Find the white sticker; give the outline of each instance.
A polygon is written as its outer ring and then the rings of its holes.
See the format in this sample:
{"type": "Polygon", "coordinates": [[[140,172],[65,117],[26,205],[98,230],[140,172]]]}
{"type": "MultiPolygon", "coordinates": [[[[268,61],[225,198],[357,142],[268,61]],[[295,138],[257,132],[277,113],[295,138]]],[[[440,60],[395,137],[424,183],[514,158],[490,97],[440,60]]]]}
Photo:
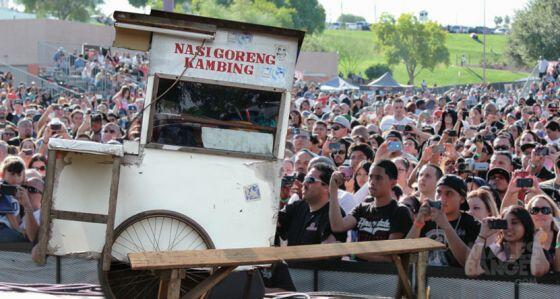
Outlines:
{"type": "Polygon", "coordinates": [[[258,184],[251,184],[253,185],[245,186],[244,189],[245,197],[246,201],[256,201],[261,199],[260,189],[259,188],[258,184]]]}

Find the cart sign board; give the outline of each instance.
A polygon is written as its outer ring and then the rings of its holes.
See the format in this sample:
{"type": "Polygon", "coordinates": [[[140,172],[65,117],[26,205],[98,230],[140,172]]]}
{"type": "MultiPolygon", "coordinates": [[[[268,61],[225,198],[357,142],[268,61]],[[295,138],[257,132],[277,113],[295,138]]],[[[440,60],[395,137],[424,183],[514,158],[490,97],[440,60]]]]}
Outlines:
{"type": "Polygon", "coordinates": [[[187,76],[233,83],[237,83],[276,88],[287,90],[291,88],[294,74],[298,47],[298,42],[297,38],[284,37],[228,30],[217,30],[214,40],[204,40],[188,39],[184,37],[153,33],[150,55],[150,74],[159,73],[173,75],[180,75],[184,69],[188,68],[184,75],[187,76]]]}

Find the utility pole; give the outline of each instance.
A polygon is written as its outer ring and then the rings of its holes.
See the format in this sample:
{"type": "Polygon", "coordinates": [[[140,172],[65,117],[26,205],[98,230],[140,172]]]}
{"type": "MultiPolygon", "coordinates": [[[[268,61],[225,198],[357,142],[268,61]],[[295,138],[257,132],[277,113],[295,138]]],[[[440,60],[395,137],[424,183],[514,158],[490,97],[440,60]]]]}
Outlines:
{"type": "Polygon", "coordinates": [[[486,0],[483,0],[483,15],[484,19],[483,24],[483,83],[486,83],[486,69],[487,65],[486,56],[486,0]]]}
{"type": "Polygon", "coordinates": [[[174,8],[174,0],[163,0],[163,10],[169,12],[173,12],[174,8]]]}

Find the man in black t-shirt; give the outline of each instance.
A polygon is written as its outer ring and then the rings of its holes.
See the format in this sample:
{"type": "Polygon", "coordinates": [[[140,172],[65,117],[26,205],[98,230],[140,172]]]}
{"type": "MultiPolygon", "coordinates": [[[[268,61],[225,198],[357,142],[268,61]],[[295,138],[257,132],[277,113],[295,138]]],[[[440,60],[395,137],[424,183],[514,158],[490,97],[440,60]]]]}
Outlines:
{"type": "MultiPolygon", "coordinates": [[[[278,233],[282,239],[287,240],[288,246],[299,245],[339,242],[344,242],[346,238],[346,233],[332,233],[329,221],[329,191],[327,181],[328,183],[334,170],[331,166],[322,163],[318,163],[311,168],[308,173],[303,182],[303,198],[287,206],[279,212],[278,223],[278,233]]],[[[343,214],[342,209],[338,208],[343,214]]]]}
{"type": "MultiPolygon", "coordinates": [[[[344,217],[340,211],[337,195],[338,186],[344,182],[344,178],[343,174],[339,172],[335,172],[332,176],[330,183],[330,200],[331,204],[329,214],[331,226],[334,232],[345,232],[351,229],[356,229],[358,232],[358,241],[363,241],[397,239],[403,238],[407,233],[412,225],[412,217],[408,209],[404,206],[399,206],[391,196],[392,187],[397,184],[398,171],[396,166],[391,160],[383,160],[371,166],[369,174],[369,190],[370,198],[368,198],[354,209],[350,214],[344,217]]],[[[372,255],[359,256],[359,258],[375,261],[388,261],[387,257],[383,257],[372,255]]]]}
{"type": "Polygon", "coordinates": [[[428,265],[463,267],[468,256],[470,248],[476,239],[480,229],[480,223],[470,215],[460,210],[461,204],[465,202],[467,191],[467,185],[461,178],[455,175],[445,175],[438,182],[436,192],[436,202],[427,202],[422,205],[407,238],[427,237],[443,243],[447,245],[447,250],[438,250],[430,252],[428,260],[428,265]],[[436,205],[440,205],[439,209],[436,205]]]}

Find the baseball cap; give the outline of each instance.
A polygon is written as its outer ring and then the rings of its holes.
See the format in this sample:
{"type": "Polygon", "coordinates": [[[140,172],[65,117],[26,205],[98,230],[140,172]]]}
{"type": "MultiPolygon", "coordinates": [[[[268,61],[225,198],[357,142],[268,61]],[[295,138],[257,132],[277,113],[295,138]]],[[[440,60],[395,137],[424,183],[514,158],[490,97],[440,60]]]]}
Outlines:
{"type": "Polygon", "coordinates": [[[467,193],[467,185],[465,181],[460,177],[456,175],[452,174],[447,174],[440,178],[437,184],[437,187],[442,186],[446,186],[453,189],[463,197],[466,197],[467,193]]]}
{"type": "Polygon", "coordinates": [[[491,169],[490,169],[487,174],[487,181],[489,181],[493,175],[494,176],[495,174],[499,174],[501,175],[509,182],[511,178],[511,177],[510,173],[506,170],[502,168],[498,167],[496,167],[491,169]]]}
{"type": "Polygon", "coordinates": [[[333,123],[335,123],[339,124],[348,129],[351,129],[351,125],[349,120],[343,116],[339,115],[334,118],[333,123]]]}

